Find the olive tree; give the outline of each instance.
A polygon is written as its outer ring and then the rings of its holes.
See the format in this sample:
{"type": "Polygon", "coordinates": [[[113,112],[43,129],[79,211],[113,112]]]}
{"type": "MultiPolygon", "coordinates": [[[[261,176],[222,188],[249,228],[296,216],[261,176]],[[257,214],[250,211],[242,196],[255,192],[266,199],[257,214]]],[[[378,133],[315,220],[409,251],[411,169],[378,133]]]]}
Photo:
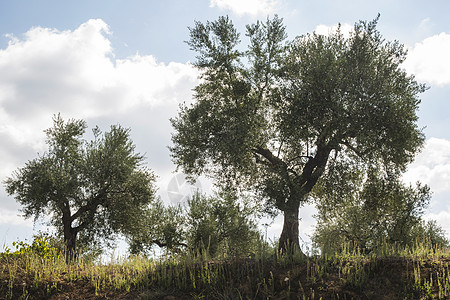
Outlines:
{"type": "Polygon", "coordinates": [[[130,130],[117,125],[111,126],[110,131],[103,134],[97,127],[93,129],[94,139],[89,142],[81,139],[87,127],[86,122],[82,120],[70,120],[66,122],[57,114],[52,128],[46,130],[48,151],[34,159],[27,162],[24,167],[18,169],[5,182],[7,192],[14,197],[23,207],[24,217],[34,216],[35,220],[48,215],[51,223],[63,237],[69,256],[75,255],[77,239],[90,244],[103,240],[108,241],[114,233],[128,233],[141,218],[154,198],[155,192],[153,173],[142,166],[144,158],[141,154],[135,152],[135,147],[130,138],[130,130]]]}
{"type": "Polygon", "coordinates": [[[197,22],[190,32],[189,47],[198,54],[195,66],[201,71],[201,82],[195,89],[195,101],[190,105],[181,106],[178,117],[171,120],[174,128],[171,151],[174,162],[190,175],[208,174],[218,181],[254,190],[271,207],[284,214],[284,222],[279,244],[280,250],[299,247],[298,215],[300,206],[310,199],[311,192],[330,167],[346,173],[345,164],[382,165],[401,170],[410,162],[423,143],[424,137],[417,124],[418,95],[426,89],[400,67],[406,56],[406,50],[399,42],[386,42],[376,28],[377,21],[356,23],[348,39],[338,30],[327,35],[307,34],[288,41],[282,20],[277,17],[245,27],[249,43],[246,51],[242,50],[240,35],[228,17],[220,17],[217,21],[203,23],[197,22]]]}
{"type": "Polygon", "coordinates": [[[317,225],[312,239],[317,248],[321,249],[322,253],[326,252],[333,253],[342,248],[344,244],[349,242],[360,249],[368,252],[374,250],[381,245],[392,244],[413,246],[417,239],[425,239],[426,234],[419,232],[424,227],[422,218],[429,203],[431,196],[429,187],[418,183],[414,186],[402,183],[398,174],[385,174],[380,170],[371,170],[363,174],[354,169],[352,178],[336,178],[336,183],[342,186],[347,185],[350,180],[353,185],[348,189],[343,189],[327,186],[323,186],[314,190],[317,202],[317,225]]]}
{"type": "Polygon", "coordinates": [[[200,251],[207,250],[212,257],[223,256],[229,256],[233,257],[246,256],[257,251],[257,246],[261,241],[261,236],[257,229],[257,221],[260,216],[257,208],[249,202],[249,199],[244,197],[239,199],[235,193],[228,191],[221,191],[212,196],[208,197],[197,194],[188,201],[188,208],[186,212],[187,238],[188,243],[192,248],[200,251]]]}
{"type": "Polygon", "coordinates": [[[194,253],[206,253],[212,257],[229,256],[235,257],[246,256],[257,251],[258,245],[261,241],[261,236],[257,229],[257,220],[261,213],[248,198],[240,198],[232,191],[228,190],[214,193],[214,195],[208,196],[197,193],[189,199],[186,206],[171,206],[165,207],[161,201],[156,201],[142,226],[137,229],[135,234],[129,236],[130,252],[134,254],[150,252],[155,244],[168,252],[177,253],[184,251],[190,251],[194,253]]]}

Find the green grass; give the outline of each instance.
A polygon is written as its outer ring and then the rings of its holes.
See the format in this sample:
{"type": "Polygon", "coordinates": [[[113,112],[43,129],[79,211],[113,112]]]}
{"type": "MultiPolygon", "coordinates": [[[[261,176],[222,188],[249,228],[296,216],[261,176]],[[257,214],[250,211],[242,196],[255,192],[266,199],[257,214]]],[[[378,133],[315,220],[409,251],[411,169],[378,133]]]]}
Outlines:
{"type": "Polygon", "coordinates": [[[80,259],[75,263],[67,264],[63,255],[48,255],[44,258],[33,252],[0,255],[0,299],[83,299],[87,298],[96,299],[255,299],[450,299],[450,253],[448,249],[433,248],[426,243],[417,243],[413,248],[403,248],[385,244],[377,248],[377,252],[366,254],[349,245],[335,254],[309,257],[300,255],[291,257],[274,255],[257,255],[251,259],[237,259],[213,260],[206,256],[192,253],[158,259],[153,259],[141,256],[118,259],[107,264],[97,264],[80,259]]]}

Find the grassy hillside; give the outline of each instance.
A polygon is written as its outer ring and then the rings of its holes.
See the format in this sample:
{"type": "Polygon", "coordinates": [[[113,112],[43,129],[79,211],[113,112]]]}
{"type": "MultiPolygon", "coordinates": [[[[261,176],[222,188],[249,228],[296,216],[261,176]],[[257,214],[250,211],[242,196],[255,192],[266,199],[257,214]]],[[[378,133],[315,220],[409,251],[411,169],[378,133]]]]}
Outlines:
{"type": "Polygon", "coordinates": [[[234,259],[212,260],[200,255],[185,255],[154,260],[143,257],[132,257],[106,264],[94,264],[81,261],[67,265],[63,256],[51,255],[44,258],[33,253],[26,253],[18,255],[2,254],[0,260],[0,299],[199,299],[450,299],[450,253],[448,249],[438,249],[419,243],[412,249],[398,249],[388,246],[379,248],[378,253],[363,254],[356,250],[344,249],[332,256],[298,257],[280,257],[269,255],[248,259],[234,259]]]}

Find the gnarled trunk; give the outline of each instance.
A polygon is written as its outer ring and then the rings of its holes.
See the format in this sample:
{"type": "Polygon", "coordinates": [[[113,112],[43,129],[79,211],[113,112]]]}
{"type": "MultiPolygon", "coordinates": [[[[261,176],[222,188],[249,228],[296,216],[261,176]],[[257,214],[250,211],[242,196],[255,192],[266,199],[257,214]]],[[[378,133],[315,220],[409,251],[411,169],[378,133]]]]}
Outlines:
{"type": "Polygon", "coordinates": [[[295,201],[290,203],[286,207],[284,211],[284,220],[282,232],[279,241],[278,252],[285,254],[293,254],[294,252],[301,251],[299,243],[299,202],[295,201]]]}
{"type": "Polygon", "coordinates": [[[279,208],[283,210],[284,216],[284,222],[282,232],[280,237],[278,251],[282,253],[292,254],[295,252],[301,252],[299,241],[299,210],[300,204],[311,191],[324,171],[331,151],[334,148],[327,145],[324,146],[318,145],[316,155],[308,160],[303,169],[301,175],[297,175],[295,185],[291,187],[291,198],[279,208]]]}

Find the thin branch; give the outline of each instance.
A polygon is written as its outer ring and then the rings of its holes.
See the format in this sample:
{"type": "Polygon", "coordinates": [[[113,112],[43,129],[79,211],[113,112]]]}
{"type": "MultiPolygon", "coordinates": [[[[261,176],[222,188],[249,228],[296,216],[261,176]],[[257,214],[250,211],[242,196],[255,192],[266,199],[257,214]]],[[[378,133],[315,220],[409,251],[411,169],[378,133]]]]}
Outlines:
{"type": "Polygon", "coordinates": [[[288,163],[290,163],[295,160],[297,159],[304,158],[313,159],[313,157],[309,155],[299,155],[297,156],[296,156],[288,161],[288,163]]]}
{"type": "Polygon", "coordinates": [[[280,145],[277,153],[277,157],[281,156],[280,155],[281,149],[284,143],[284,139],[282,139],[280,143],[280,145]]]}
{"type": "MultiPolygon", "coordinates": [[[[152,240],[151,243],[153,243],[157,245],[161,248],[168,246],[169,243],[165,242],[161,242],[160,240],[152,240]]],[[[187,248],[190,247],[186,244],[182,242],[177,242],[173,244],[177,246],[182,246],[187,248]]]]}
{"type": "Polygon", "coordinates": [[[362,159],[364,159],[364,156],[371,150],[367,149],[366,151],[362,152],[357,149],[353,146],[351,145],[349,141],[341,141],[341,144],[345,146],[352,151],[359,157],[362,159]]]}

